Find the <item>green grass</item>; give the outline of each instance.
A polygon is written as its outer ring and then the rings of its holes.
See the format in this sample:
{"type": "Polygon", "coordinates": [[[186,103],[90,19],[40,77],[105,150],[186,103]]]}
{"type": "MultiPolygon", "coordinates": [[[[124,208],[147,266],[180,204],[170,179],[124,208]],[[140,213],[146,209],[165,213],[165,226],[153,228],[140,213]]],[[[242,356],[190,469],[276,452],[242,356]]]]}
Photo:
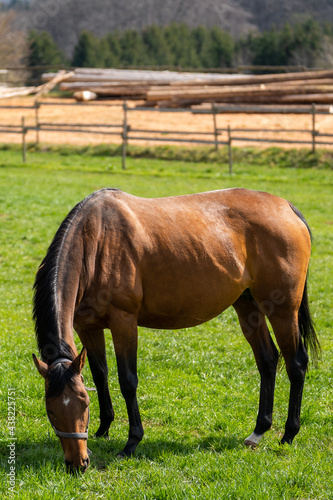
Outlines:
{"type": "MultiPolygon", "coordinates": [[[[251,166],[303,168],[333,169],[333,150],[318,149],[314,155],[309,149],[285,149],[274,147],[262,149],[248,146],[233,148],[233,160],[238,165],[242,163],[251,166]]],[[[197,163],[228,163],[228,151],[227,147],[221,147],[217,150],[204,146],[195,146],[190,148],[186,146],[172,146],[168,145],[146,146],[129,144],[127,148],[127,156],[131,158],[157,159],[197,163]]],[[[119,157],[122,152],[122,146],[113,144],[87,145],[83,146],[59,145],[37,145],[31,142],[27,147],[29,159],[30,153],[39,151],[44,152],[58,153],[62,157],[84,156],[111,157],[119,157]]],[[[7,151],[21,151],[21,144],[0,144],[0,150],[7,151]]]]}
{"type": "MultiPolygon", "coordinates": [[[[0,360],[1,456],[0,485],[2,497],[33,499],[111,498],[116,499],[333,499],[333,343],[331,334],[333,322],[332,294],[333,238],[333,171],[322,164],[317,169],[304,161],[307,168],[292,168],[291,156],[278,150],[263,152],[252,150],[250,162],[246,150],[236,150],[235,175],[229,176],[226,162],[200,161],[193,163],[177,160],[177,151],[173,153],[174,161],[129,157],[126,172],[122,171],[120,157],[107,155],[107,150],[76,152],[65,147],[57,151],[29,152],[27,165],[22,165],[19,149],[0,150],[0,360]],[[89,446],[93,452],[90,468],[82,478],[65,475],[61,445],[51,429],[45,413],[43,381],[32,363],[31,353],[36,351],[31,312],[32,287],[35,272],[60,222],[73,206],[91,192],[104,186],[113,186],[141,196],[167,196],[237,186],[269,191],[289,199],[304,213],[314,233],[309,288],[311,306],[323,348],[322,358],[317,368],[312,367],[307,375],[302,411],[302,429],[291,447],[278,445],[286,420],[289,385],[284,368],[278,373],[273,426],[256,450],[244,448],[243,440],[254,428],[258,402],[259,378],[252,353],[243,337],[232,309],[208,323],[192,329],[169,332],[139,329],[139,382],[138,395],[145,435],[133,459],[120,461],[115,456],[125,443],[128,429],[125,405],[118,384],[111,335],[107,334],[110,389],[116,413],[109,441],[89,439],[89,446]],[[9,388],[14,388],[16,403],[15,453],[16,481],[14,494],[8,493],[9,442],[7,394],[9,388]]],[[[91,436],[98,426],[98,406],[96,393],[91,393],[91,436]]],[[[84,370],[85,381],[90,387],[93,383],[88,365],[84,370]]]]}

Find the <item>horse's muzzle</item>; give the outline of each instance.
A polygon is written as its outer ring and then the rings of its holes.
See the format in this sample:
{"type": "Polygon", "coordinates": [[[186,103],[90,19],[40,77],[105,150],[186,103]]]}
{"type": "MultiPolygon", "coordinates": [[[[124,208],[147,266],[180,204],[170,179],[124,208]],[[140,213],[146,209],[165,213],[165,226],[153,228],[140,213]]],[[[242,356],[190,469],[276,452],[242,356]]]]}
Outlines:
{"type": "Polygon", "coordinates": [[[89,457],[83,461],[83,465],[79,466],[74,466],[73,463],[65,459],[66,471],[67,473],[75,475],[80,473],[84,473],[87,469],[90,463],[90,461],[89,457]]]}

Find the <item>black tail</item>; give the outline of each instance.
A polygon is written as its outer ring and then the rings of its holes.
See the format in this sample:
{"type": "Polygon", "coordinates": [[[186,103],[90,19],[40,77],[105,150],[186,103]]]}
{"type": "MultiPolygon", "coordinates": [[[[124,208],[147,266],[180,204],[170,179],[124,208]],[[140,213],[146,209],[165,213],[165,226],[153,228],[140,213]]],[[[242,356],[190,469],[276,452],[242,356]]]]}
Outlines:
{"type": "MultiPolygon", "coordinates": [[[[302,300],[298,314],[298,320],[300,332],[305,347],[307,351],[310,349],[312,358],[315,362],[317,361],[321,350],[320,345],[310,311],[307,290],[307,278],[306,280],[303,293],[302,300]]],[[[301,212],[293,205],[289,203],[290,207],[294,212],[303,222],[306,226],[308,230],[311,239],[312,241],[312,234],[309,226],[306,220],[301,212]]]]}
{"type": "Polygon", "coordinates": [[[310,311],[309,306],[307,290],[307,282],[306,280],[304,288],[302,301],[298,313],[298,321],[300,333],[307,351],[310,349],[312,359],[315,363],[317,361],[321,350],[320,345],[310,311]]]}

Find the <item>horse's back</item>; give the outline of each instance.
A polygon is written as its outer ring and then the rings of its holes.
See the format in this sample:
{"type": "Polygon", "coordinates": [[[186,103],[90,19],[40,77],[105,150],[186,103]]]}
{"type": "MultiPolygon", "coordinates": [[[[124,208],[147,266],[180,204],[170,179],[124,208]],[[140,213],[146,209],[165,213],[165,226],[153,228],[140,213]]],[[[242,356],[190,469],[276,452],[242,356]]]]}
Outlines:
{"type": "Polygon", "coordinates": [[[303,220],[294,212],[293,207],[288,201],[269,193],[238,188],[233,188],[188,195],[160,198],[141,198],[119,191],[106,191],[102,194],[109,200],[103,206],[109,206],[108,220],[105,222],[119,232],[119,225],[125,237],[129,233],[132,238],[141,239],[143,245],[147,245],[147,251],[153,251],[154,246],[161,252],[164,244],[171,252],[176,247],[177,253],[189,243],[188,249],[190,252],[193,240],[202,242],[205,247],[213,240],[219,245],[230,245],[232,239],[237,238],[236,246],[241,246],[246,241],[247,246],[258,239],[264,239],[268,242],[285,245],[286,241],[290,244],[293,239],[302,238],[309,243],[309,232],[303,220]]]}

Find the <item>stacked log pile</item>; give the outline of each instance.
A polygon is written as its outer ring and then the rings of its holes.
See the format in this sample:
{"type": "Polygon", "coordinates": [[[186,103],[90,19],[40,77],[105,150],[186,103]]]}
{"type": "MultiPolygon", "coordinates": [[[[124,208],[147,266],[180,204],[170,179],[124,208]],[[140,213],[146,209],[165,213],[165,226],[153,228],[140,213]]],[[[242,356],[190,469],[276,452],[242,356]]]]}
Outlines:
{"type": "MultiPolygon", "coordinates": [[[[333,70],[312,71],[292,73],[257,75],[225,75],[209,73],[181,73],[165,71],[149,71],[79,68],[60,85],[60,89],[72,92],[90,91],[100,97],[140,100],[144,100],[146,106],[175,107],[187,107],[203,103],[230,104],[309,104],[313,103],[324,104],[333,104],[333,70]]],[[[55,75],[51,73],[43,75],[45,81],[51,80],[55,75]]]]}
{"type": "Polygon", "coordinates": [[[48,79],[47,83],[43,85],[38,86],[22,87],[16,87],[0,86],[0,99],[7,98],[22,96],[30,95],[34,94],[36,99],[37,99],[42,95],[46,94],[52,90],[57,84],[65,80],[73,75],[73,72],[68,73],[64,70],[62,70],[55,74],[54,74],[52,78],[48,79]]]}

